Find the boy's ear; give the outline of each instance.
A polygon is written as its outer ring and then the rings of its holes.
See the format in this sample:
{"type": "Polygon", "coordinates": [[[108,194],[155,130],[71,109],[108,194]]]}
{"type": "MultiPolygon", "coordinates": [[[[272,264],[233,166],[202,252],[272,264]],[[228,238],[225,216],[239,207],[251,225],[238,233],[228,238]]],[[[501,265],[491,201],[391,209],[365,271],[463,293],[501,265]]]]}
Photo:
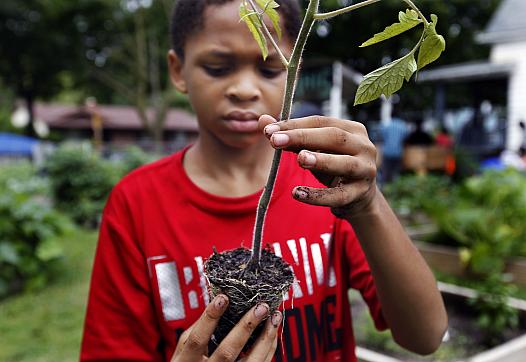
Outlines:
{"type": "Polygon", "coordinates": [[[182,74],[183,64],[183,60],[176,54],[174,50],[170,50],[168,53],[168,61],[170,78],[172,83],[179,92],[183,93],[187,93],[186,82],[182,74]]]}

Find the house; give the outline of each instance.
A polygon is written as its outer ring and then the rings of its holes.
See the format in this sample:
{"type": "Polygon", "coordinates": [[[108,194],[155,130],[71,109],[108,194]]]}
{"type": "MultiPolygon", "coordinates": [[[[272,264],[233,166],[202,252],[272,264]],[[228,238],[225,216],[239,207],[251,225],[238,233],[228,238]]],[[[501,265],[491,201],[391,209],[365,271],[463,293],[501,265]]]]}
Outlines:
{"type": "MultiPolygon", "coordinates": [[[[100,120],[101,139],[105,146],[113,148],[120,148],[130,145],[138,145],[148,148],[151,144],[151,140],[134,108],[130,106],[110,105],[99,105],[95,108],[83,106],[37,103],[34,111],[36,119],[45,123],[55,136],[62,139],[77,140],[92,140],[96,131],[95,120],[100,120]]],[[[196,117],[191,113],[178,109],[170,109],[166,116],[163,137],[163,147],[165,152],[172,152],[194,141],[197,136],[198,128],[196,117]]]]}
{"type": "Polygon", "coordinates": [[[499,128],[505,136],[504,148],[516,150],[520,147],[523,135],[518,123],[526,118],[526,0],[503,0],[484,31],[477,36],[476,41],[481,44],[487,44],[491,46],[490,56],[488,60],[445,66],[426,71],[422,71],[419,75],[419,82],[433,82],[436,86],[435,111],[435,118],[443,120],[446,107],[445,90],[448,84],[467,84],[471,85],[468,89],[481,99],[493,98],[503,103],[505,123],[499,128]]]}

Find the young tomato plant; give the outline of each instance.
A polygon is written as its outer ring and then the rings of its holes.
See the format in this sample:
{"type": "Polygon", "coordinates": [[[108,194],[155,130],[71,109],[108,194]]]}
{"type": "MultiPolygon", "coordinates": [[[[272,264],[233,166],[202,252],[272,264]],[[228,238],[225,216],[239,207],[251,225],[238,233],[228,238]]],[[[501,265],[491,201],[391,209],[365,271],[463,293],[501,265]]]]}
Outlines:
{"type": "MultiPolygon", "coordinates": [[[[431,13],[429,21],[411,0],[400,0],[409,7],[405,12],[400,11],[397,22],[387,27],[362,44],[361,47],[373,45],[401,34],[418,26],[422,26],[422,34],[419,40],[411,50],[406,55],[364,76],[363,80],[359,86],[356,95],[354,105],[366,103],[379,98],[382,94],[387,97],[398,91],[405,81],[409,81],[415,72],[438,59],[445,48],[445,39],[436,32],[437,16],[431,13]]],[[[300,31],[295,43],[290,59],[286,58],[264,22],[266,15],[271,21],[277,37],[281,37],[278,10],[279,4],[273,0],[243,0],[240,5],[240,17],[246,24],[260,48],[264,59],[268,56],[268,42],[276,50],[287,72],[285,92],[280,120],[284,121],[289,120],[295,88],[298,77],[300,60],[311,29],[316,21],[325,20],[338,16],[381,1],[382,0],[368,0],[330,12],[324,13],[318,12],[320,0],[310,0],[307,7],[300,31]]],[[[258,270],[261,254],[261,244],[265,218],[274,187],[282,151],[276,150],[267,183],[258,205],[249,269],[258,270]]]]}
{"type": "MultiPolygon", "coordinates": [[[[282,151],[276,150],[268,180],[258,205],[253,239],[252,250],[241,248],[221,253],[215,252],[205,263],[204,270],[208,281],[211,298],[220,293],[226,294],[229,298],[229,307],[219,322],[213,334],[216,345],[228,334],[234,324],[256,303],[265,302],[269,307],[269,312],[273,313],[281,304],[294,279],[292,268],[279,257],[270,251],[261,249],[264,222],[276,178],[282,151]]],[[[365,76],[357,91],[355,104],[361,104],[375,99],[382,95],[389,96],[400,89],[404,82],[409,80],[415,72],[438,58],[445,47],[443,38],[437,34],[435,29],[437,17],[431,14],[431,23],[427,20],[417,7],[409,0],[404,0],[411,8],[399,14],[399,21],[374,36],[361,46],[369,46],[398,35],[419,25],[423,27],[422,36],[413,49],[403,57],[376,70],[365,76]]],[[[275,49],[287,71],[284,97],[280,120],[289,120],[295,86],[298,76],[301,56],[311,29],[316,21],[328,19],[374,3],[381,0],[370,0],[327,13],[318,12],[319,0],[310,0],[306,12],[300,31],[289,60],[284,56],[263,20],[264,16],[269,17],[277,37],[281,37],[280,20],[277,9],[278,3],[273,0],[243,0],[240,5],[239,12],[241,20],[245,22],[261,49],[263,58],[267,58],[269,42],[275,49]]],[[[244,348],[249,349],[262,329],[262,324],[252,335],[244,348]]]]}

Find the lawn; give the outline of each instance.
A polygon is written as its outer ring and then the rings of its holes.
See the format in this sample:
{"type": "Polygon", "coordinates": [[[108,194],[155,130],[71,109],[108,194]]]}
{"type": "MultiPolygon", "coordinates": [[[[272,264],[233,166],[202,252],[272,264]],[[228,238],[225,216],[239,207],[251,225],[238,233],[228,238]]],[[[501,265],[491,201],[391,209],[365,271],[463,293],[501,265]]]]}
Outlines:
{"type": "Polygon", "coordinates": [[[96,232],[77,231],[73,234],[61,240],[66,256],[62,262],[60,275],[49,285],[41,290],[24,294],[9,298],[0,303],[0,338],[1,342],[0,355],[0,362],[37,362],[78,361],[79,350],[93,256],[96,244],[96,232]]]}

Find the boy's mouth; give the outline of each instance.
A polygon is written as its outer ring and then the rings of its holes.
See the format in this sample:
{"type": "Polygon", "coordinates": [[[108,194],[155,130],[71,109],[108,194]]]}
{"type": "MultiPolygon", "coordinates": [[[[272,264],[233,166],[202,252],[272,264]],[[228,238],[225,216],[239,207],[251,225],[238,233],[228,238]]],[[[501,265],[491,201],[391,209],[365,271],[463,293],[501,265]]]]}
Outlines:
{"type": "Polygon", "coordinates": [[[256,113],[251,111],[236,111],[238,110],[230,112],[223,118],[228,128],[233,131],[238,132],[254,132],[258,130],[258,120],[260,116],[256,113]]]}

